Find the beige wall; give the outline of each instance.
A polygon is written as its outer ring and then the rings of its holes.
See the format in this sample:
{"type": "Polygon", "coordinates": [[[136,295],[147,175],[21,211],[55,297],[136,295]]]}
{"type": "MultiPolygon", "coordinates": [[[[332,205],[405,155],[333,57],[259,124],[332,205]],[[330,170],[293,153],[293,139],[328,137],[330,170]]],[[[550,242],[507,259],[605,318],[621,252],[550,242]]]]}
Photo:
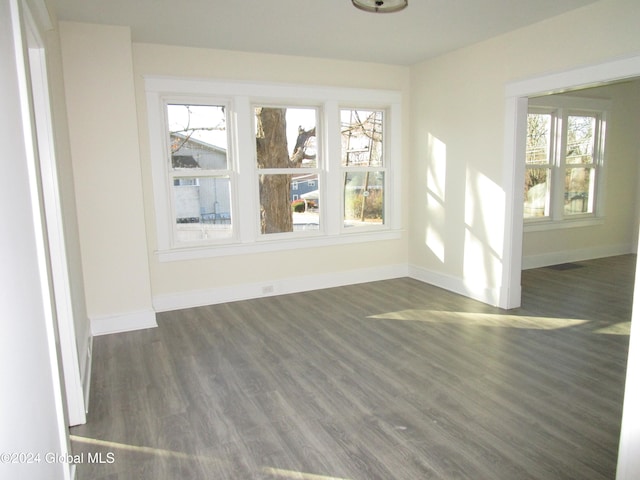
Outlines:
{"type": "Polygon", "coordinates": [[[497,298],[503,285],[505,201],[510,179],[504,178],[505,160],[505,87],[510,82],[640,53],[637,30],[640,19],[640,7],[636,0],[606,0],[420,64],[412,68],[412,95],[411,132],[412,162],[411,169],[413,202],[409,248],[411,266],[450,288],[497,298]]]}
{"type": "Polygon", "coordinates": [[[72,157],[87,308],[92,319],[152,311],[141,181],[135,99],[133,85],[130,32],[127,27],[114,27],[63,22],[59,23],[71,153],[72,157]]]}

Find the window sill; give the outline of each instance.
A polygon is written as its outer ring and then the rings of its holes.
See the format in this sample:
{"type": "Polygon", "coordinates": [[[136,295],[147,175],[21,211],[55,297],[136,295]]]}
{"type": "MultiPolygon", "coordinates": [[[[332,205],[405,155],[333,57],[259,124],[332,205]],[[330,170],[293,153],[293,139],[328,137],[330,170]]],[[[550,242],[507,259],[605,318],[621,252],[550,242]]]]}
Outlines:
{"type": "Polygon", "coordinates": [[[204,245],[155,251],[160,262],[180,261],[216,257],[241,255],[307,248],[312,248],[378,241],[395,240],[400,239],[402,235],[402,230],[385,230],[376,232],[369,231],[329,236],[323,236],[311,237],[303,239],[299,238],[286,240],[268,240],[242,244],[238,243],[221,245],[204,245]]]}
{"type": "Polygon", "coordinates": [[[580,217],[582,218],[560,220],[526,221],[524,223],[524,233],[533,232],[566,229],[599,226],[604,224],[604,217],[580,217]]]}

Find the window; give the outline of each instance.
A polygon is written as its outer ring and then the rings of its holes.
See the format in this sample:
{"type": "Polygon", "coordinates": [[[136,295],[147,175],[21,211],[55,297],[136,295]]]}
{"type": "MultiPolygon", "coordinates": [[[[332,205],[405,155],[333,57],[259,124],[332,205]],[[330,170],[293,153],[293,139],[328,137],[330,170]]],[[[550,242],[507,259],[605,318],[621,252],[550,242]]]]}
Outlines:
{"type": "Polygon", "coordinates": [[[163,261],[398,238],[400,234],[400,96],[399,92],[319,87],[236,83],[148,76],[145,80],[159,258],[163,261]]]}
{"type": "Polygon", "coordinates": [[[541,225],[572,226],[595,220],[602,215],[601,189],[604,152],[604,131],[606,104],[595,100],[571,98],[559,104],[544,107],[538,105],[546,99],[531,102],[527,119],[527,132],[524,201],[524,218],[528,225],[541,225]]]}
{"type": "Polygon", "coordinates": [[[383,142],[383,124],[384,112],[380,110],[370,110],[342,109],[341,114],[341,126],[342,146],[341,165],[343,170],[344,186],[343,196],[344,200],[343,221],[345,227],[359,227],[375,225],[380,225],[384,223],[384,203],[385,181],[384,155],[383,142]]]}
{"type": "MultiPolygon", "coordinates": [[[[322,172],[319,167],[322,163],[317,147],[317,109],[312,107],[307,108],[260,106],[255,106],[256,158],[258,170],[260,226],[260,234],[273,234],[307,230],[320,230],[320,216],[317,208],[312,211],[306,208],[306,202],[301,203],[301,208],[292,207],[294,189],[302,199],[307,192],[301,192],[300,183],[301,178],[306,179],[306,186],[315,185],[322,172]]],[[[318,194],[316,206],[320,203],[318,194]]]]}
{"type": "Polygon", "coordinates": [[[231,204],[232,173],[229,168],[225,105],[196,105],[181,103],[167,103],[165,107],[166,111],[169,157],[167,164],[169,181],[173,186],[172,202],[173,236],[175,244],[185,244],[227,239],[232,237],[231,204]]]}

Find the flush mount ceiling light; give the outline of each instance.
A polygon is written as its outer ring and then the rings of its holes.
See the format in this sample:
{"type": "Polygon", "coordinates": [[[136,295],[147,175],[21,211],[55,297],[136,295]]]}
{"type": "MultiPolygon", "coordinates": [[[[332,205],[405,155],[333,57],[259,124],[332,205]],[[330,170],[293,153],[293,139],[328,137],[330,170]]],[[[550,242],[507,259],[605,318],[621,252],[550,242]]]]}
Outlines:
{"type": "Polygon", "coordinates": [[[387,13],[399,11],[407,7],[408,5],[408,0],[352,0],[353,5],[362,10],[378,13],[387,13]]]}

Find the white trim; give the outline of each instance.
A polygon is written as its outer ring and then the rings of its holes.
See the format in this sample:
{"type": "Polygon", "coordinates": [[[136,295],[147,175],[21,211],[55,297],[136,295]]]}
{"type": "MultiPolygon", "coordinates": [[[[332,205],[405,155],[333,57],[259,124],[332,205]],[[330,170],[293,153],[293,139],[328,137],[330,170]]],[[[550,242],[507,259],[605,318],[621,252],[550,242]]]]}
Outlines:
{"type": "Polygon", "coordinates": [[[505,92],[506,97],[524,97],[544,95],[564,92],[580,88],[594,87],[609,82],[634,78],[640,75],[640,55],[615,59],[597,64],[578,67],[558,72],[551,72],[534,77],[511,82],[506,85],[505,92]]]}
{"type": "Polygon", "coordinates": [[[86,423],[86,411],[83,392],[78,351],[76,345],[76,333],[70,284],[58,178],[56,169],[55,148],[52,127],[46,63],[46,53],[35,20],[26,12],[25,21],[28,32],[28,58],[31,75],[31,86],[41,181],[42,199],[46,221],[47,239],[49,250],[49,260],[55,300],[56,318],[59,334],[60,352],[63,374],[68,422],[70,426],[86,423]]]}
{"type": "MultiPolygon", "coordinates": [[[[158,245],[160,249],[170,248],[172,235],[171,213],[172,209],[169,196],[171,192],[168,192],[166,168],[152,168],[151,173],[152,173],[153,195],[156,214],[155,218],[157,239],[158,245]]],[[[166,124],[166,114],[162,107],[161,99],[155,94],[147,93],[147,117],[150,140],[150,158],[165,159],[162,139],[154,137],[154,132],[164,131],[163,122],[166,124]]],[[[164,160],[160,160],[164,164],[164,160]]]]}
{"type": "Polygon", "coordinates": [[[97,316],[90,319],[91,323],[91,329],[93,336],[97,336],[111,334],[157,327],[155,312],[151,310],[144,310],[142,311],[131,312],[112,315],[97,316]]]}
{"type": "Polygon", "coordinates": [[[522,181],[525,175],[525,162],[527,126],[528,98],[507,97],[505,109],[505,133],[503,175],[503,182],[505,190],[505,215],[504,248],[505,253],[501,279],[502,285],[502,293],[498,306],[506,309],[519,307],[521,303],[521,271],[523,231],[523,219],[524,207],[523,202],[519,200],[522,194],[522,181]],[[511,159],[522,159],[520,163],[511,159]]]}
{"type": "Polygon", "coordinates": [[[474,284],[462,278],[432,271],[416,265],[409,265],[408,270],[408,276],[414,279],[479,301],[492,306],[498,306],[504,293],[497,288],[488,286],[483,284],[474,284]]]}
{"type": "Polygon", "coordinates": [[[571,262],[574,262],[598,258],[602,258],[633,253],[633,246],[630,244],[619,244],[580,249],[574,249],[547,253],[536,255],[525,256],[522,261],[522,267],[524,270],[571,262]]]}
{"type": "MultiPolygon", "coordinates": [[[[29,47],[41,48],[44,44],[38,39],[39,33],[29,7],[25,0],[11,0],[3,11],[9,10],[10,17],[3,22],[3,27],[9,26],[7,34],[11,39],[3,43],[3,54],[9,53],[9,48],[5,49],[4,45],[11,45],[14,50],[12,58],[3,57],[3,61],[12,71],[15,66],[15,76],[9,85],[16,86],[7,95],[18,94],[18,101],[12,103],[9,113],[4,112],[5,115],[17,114],[14,122],[22,125],[15,130],[22,133],[22,138],[13,138],[17,144],[23,143],[24,147],[20,154],[24,153],[24,157],[16,158],[16,161],[25,161],[29,185],[34,237],[33,252],[36,257],[35,266],[41,285],[31,285],[35,297],[41,297],[33,302],[38,304],[38,311],[42,306],[42,315],[30,321],[44,321],[42,325],[49,362],[51,378],[50,388],[54,419],[49,420],[42,431],[49,437],[38,443],[48,445],[59,450],[55,453],[65,456],[71,451],[67,427],[68,426],[64,396],[63,373],[58,354],[59,337],[55,318],[53,285],[50,267],[51,256],[48,249],[46,234],[46,223],[42,197],[41,176],[38,163],[38,144],[36,119],[33,108],[33,93],[30,76],[29,47]]],[[[75,473],[73,465],[51,465],[41,471],[65,480],[72,478],[75,473]]],[[[46,4],[39,0],[33,6],[41,11],[46,11],[46,4]]],[[[27,378],[24,382],[31,383],[35,380],[27,378]]],[[[14,74],[11,70],[6,77],[14,74]]]]}
{"type": "Polygon", "coordinates": [[[307,105],[313,100],[322,101],[329,98],[342,103],[347,103],[356,107],[365,106],[370,108],[376,106],[376,101],[372,106],[371,99],[379,100],[384,97],[380,104],[401,103],[401,93],[393,90],[384,90],[292,84],[261,82],[257,83],[201,78],[192,78],[144,75],[146,91],[162,95],[177,92],[196,95],[237,96],[250,96],[253,103],[271,103],[279,99],[287,103],[291,100],[298,100],[307,105]]]}
{"type": "Polygon", "coordinates": [[[640,262],[636,262],[636,281],[634,287],[633,303],[628,354],[622,417],[621,422],[620,438],[616,476],[616,480],[634,480],[640,477],[640,457],[637,453],[640,449],[640,418],[638,410],[640,403],[640,347],[638,343],[640,339],[640,301],[640,280],[640,262]]]}
{"type": "Polygon", "coordinates": [[[274,240],[264,239],[254,242],[239,244],[218,245],[214,246],[208,245],[159,251],[155,252],[160,262],[189,260],[225,256],[240,255],[298,249],[315,248],[327,246],[351,244],[372,241],[398,240],[402,235],[402,230],[385,230],[383,231],[370,231],[328,236],[319,234],[313,231],[293,238],[274,240]]]}
{"type": "Polygon", "coordinates": [[[84,372],[82,380],[84,395],[85,412],[89,412],[90,386],[91,382],[92,364],[93,337],[92,335],[88,337],[87,351],[87,355],[84,372]]]}
{"type": "Polygon", "coordinates": [[[565,217],[565,219],[556,221],[546,219],[544,220],[539,220],[533,219],[525,221],[524,226],[524,232],[528,232],[545,231],[562,229],[579,228],[603,225],[605,221],[602,216],[594,216],[590,214],[586,216],[578,218],[565,217]]]}
{"type": "Polygon", "coordinates": [[[153,305],[157,312],[171,311],[181,309],[270,296],[322,289],[375,281],[406,277],[408,273],[406,264],[397,264],[378,267],[317,275],[292,277],[270,281],[221,287],[210,289],[157,295],[153,297],[153,305]]]}
{"type": "Polygon", "coordinates": [[[548,108],[552,111],[559,108],[570,110],[578,110],[583,113],[587,111],[597,113],[610,110],[612,105],[612,101],[608,99],[603,99],[579,96],[542,96],[529,99],[529,106],[531,106],[545,109],[548,108]]]}
{"type": "MultiPolygon", "coordinates": [[[[337,165],[328,164],[325,176],[325,182],[320,184],[320,190],[323,200],[323,205],[321,209],[321,222],[326,226],[324,231],[329,237],[341,234],[343,220],[342,215],[338,215],[331,217],[326,213],[331,212],[340,212],[344,203],[344,192],[342,188],[338,195],[329,193],[328,185],[338,185],[342,180],[342,169],[337,165]]],[[[336,101],[326,101],[323,113],[323,131],[327,133],[324,137],[324,152],[328,158],[340,158],[341,154],[341,137],[340,133],[331,131],[330,125],[340,125],[340,104],[336,101]]]]}

